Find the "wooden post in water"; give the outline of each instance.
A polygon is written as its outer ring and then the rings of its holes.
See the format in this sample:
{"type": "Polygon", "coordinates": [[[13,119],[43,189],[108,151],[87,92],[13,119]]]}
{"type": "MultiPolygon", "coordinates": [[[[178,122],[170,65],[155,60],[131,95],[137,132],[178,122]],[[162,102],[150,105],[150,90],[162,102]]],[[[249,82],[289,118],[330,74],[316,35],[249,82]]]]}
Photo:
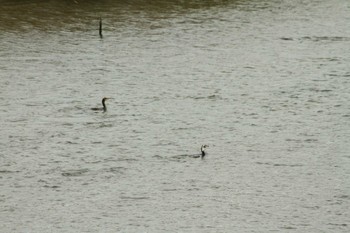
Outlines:
{"type": "Polygon", "coordinates": [[[102,19],[100,16],[99,29],[99,35],[101,39],[103,38],[102,31],[102,19]]]}

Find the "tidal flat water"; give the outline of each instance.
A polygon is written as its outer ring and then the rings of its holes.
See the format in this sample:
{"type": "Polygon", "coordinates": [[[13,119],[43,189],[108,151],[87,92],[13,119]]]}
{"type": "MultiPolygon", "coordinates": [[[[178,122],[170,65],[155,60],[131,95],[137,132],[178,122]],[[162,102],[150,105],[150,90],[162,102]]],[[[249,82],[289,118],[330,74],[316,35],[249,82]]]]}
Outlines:
{"type": "Polygon", "coordinates": [[[22,232],[288,232],[350,232],[350,2],[346,0],[220,0],[156,0],[102,1],[75,0],[58,1],[2,0],[0,6],[0,231],[5,233],[22,232]],[[107,102],[107,112],[90,111],[91,107],[101,107],[102,97],[112,97],[107,102]],[[210,145],[203,160],[190,157],[199,152],[202,144],[210,145]],[[99,37],[99,20],[101,16],[103,25],[103,38],[99,37]]]}

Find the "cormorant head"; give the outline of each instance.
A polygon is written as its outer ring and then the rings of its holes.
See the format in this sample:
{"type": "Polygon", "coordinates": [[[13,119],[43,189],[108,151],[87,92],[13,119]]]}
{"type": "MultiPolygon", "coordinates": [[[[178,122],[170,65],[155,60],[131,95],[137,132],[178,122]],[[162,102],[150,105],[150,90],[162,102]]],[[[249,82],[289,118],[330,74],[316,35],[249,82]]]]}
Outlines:
{"type": "Polygon", "coordinates": [[[105,103],[106,100],[112,99],[113,98],[105,97],[102,99],[102,103],[105,103]]]}

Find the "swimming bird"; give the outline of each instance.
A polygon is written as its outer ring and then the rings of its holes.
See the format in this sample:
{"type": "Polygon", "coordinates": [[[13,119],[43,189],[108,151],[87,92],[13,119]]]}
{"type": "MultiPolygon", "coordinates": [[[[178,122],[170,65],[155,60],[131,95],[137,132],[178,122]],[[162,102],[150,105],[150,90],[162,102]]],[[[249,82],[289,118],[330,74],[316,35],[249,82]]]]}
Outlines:
{"type": "Polygon", "coordinates": [[[203,159],[206,154],[205,149],[206,148],[210,146],[206,145],[202,145],[200,151],[201,149],[201,153],[199,154],[185,154],[181,155],[173,156],[173,158],[180,159],[187,158],[185,157],[196,158],[201,158],[203,159]]]}
{"type": "Polygon", "coordinates": [[[201,148],[201,158],[202,158],[206,155],[205,148],[210,147],[207,145],[202,145],[201,148]]]}
{"type": "Polygon", "coordinates": [[[104,113],[105,111],[106,113],[107,109],[105,102],[107,100],[112,98],[109,98],[105,97],[102,99],[102,103],[103,107],[102,108],[96,107],[98,108],[91,108],[91,110],[96,111],[102,111],[102,109],[104,113]]]}

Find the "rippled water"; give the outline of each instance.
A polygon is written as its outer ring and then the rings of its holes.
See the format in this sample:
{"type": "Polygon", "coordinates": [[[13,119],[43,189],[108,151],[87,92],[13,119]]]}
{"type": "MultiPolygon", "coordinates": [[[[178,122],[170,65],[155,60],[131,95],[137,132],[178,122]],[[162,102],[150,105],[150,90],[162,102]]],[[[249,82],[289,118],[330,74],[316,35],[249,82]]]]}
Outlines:
{"type": "Polygon", "coordinates": [[[140,0],[124,1],[0,1],[0,119],[1,123],[0,146],[0,226],[2,232],[349,232],[350,174],[350,91],[350,3],[346,0],[276,1],[272,0],[206,1],[144,1],[140,0]],[[89,108],[99,106],[103,96],[114,98],[107,102],[108,112],[94,112],[89,108]],[[203,159],[194,159],[189,156],[198,153],[202,144],[209,144],[208,155],[203,159]],[[98,37],[99,17],[103,18],[103,40],[98,37]]]}

